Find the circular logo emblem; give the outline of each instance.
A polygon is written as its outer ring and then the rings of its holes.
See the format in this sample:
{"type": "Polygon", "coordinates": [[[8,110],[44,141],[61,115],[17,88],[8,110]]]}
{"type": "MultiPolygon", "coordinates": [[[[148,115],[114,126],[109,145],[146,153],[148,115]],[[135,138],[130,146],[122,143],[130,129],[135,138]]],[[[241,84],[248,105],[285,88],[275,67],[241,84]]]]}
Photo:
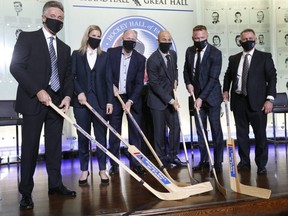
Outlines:
{"type": "MultiPolygon", "coordinates": [[[[122,42],[121,37],[124,31],[131,29],[135,30],[137,33],[137,38],[138,38],[135,49],[147,58],[158,48],[158,43],[157,39],[158,37],[158,33],[162,30],[166,30],[163,26],[157,22],[149,18],[142,16],[129,16],[121,19],[115,22],[111,25],[108,28],[104,33],[101,42],[101,46],[104,51],[111,47],[121,46],[122,42]]],[[[171,49],[176,51],[176,47],[174,42],[172,39],[172,45],[171,49]]]]}

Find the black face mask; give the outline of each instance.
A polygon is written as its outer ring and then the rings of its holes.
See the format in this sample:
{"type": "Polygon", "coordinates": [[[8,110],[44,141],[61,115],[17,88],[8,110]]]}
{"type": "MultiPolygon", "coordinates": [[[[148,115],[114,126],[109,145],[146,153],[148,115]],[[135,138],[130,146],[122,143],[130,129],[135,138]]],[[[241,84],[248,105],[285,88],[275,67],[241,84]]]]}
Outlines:
{"type": "Polygon", "coordinates": [[[93,50],[97,48],[98,48],[99,45],[101,41],[101,39],[89,37],[88,42],[88,43],[93,50]]]}
{"type": "Polygon", "coordinates": [[[127,51],[131,51],[135,48],[136,44],[136,41],[126,40],[123,41],[123,46],[127,51]]]}
{"type": "Polygon", "coordinates": [[[249,41],[251,40],[243,42],[240,41],[242,48],[243,46],[244,51],[248,52],[249,51],[253,49],[255,45],[255,41],[249,41]]]}
{"type": "Polygon", "coordinates": [[[63,22],[59,21],[61,20],[53,19],[46,17],[46,21],[44,22],[50,31],[51,31],[55,34],[60,31],[63,27],[63,22]]]}
{"type": "Polygon", "coordinates": [[[200,41],[194,41],[194,46],[196,47],[197,51],[201,51],[202,49],[206,47],[207,43],[208,45],[207,38],[206,40],[200,41]]]}
{"type": "Polygon", "coordinates": [[[162,53],[167,53],[172,45],[171,41],[170,43],[159,43],[159,48],[162,53]]]}

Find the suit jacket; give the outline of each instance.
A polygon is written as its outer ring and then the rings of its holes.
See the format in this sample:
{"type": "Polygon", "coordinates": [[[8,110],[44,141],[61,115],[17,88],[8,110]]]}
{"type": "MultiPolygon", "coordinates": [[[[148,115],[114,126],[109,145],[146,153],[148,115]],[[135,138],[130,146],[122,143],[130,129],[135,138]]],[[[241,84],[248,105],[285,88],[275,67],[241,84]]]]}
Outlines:
{"type": "MultiPolygon", "coordinates": [[[[146,58],[135,50],[133,50],[131,57],[129,66],[127,74],[126,89],[126,93],[129,99],[133,101],[133,109],[138,109],[136,110],[142,109],[142,103],[141,94],[144,84],[144,75],[146,58]]],[[[113,48],[109,48],[107,51],[111,60],[111,64],[113,80],[113,84],[118,88],[119,88],[119,82],[121,63],[122,50],[122,46],[121,46],[113,48]]]]}
{"type": "MultiPolygon", "coordinates": [[[[95,80],[95,87],[94,91],[96,95],[98,101],[101,108],[105,110],[108,103],[113,104],[113,87],[112,78],[111,63],[106,52],[102,51],[101,55],[98,55],[93,69],[96,70],[95,80]]],[[[73,51],[72,56],[72,72],[74,79],[74,94],[73,107],[83,107],[78,101],[78,95],[83,92],[86,96],[89,91],[89,84],[91,81],[91,70],[89,66],[86,54],[82,54],[78,51],[73,51]]]]}
{"type": "MultiPolygon", "coordinates": [[[[211,106],[219,106],[223,100],[219,78],[221,72],[222,62],[222,58],[221,51],[209,44],[208,44],[205,51],[201,61],[199,79],[200,89],[200,93],[199,97],[206,102],[211,106]]],[[[184,73],[184,81],[186,85],[191,84],[195,87],[195,82],[194,61],[196,53],[196,48],[193,46],[187,48],[185,57],[184,70],[183,75],[184,73]]]]}
{"type": "MultiPolygon", "coordinates": [[[[273,56],[269,53],[262,52],[255,49],[254,53],[251,60],[250,67],[248,72],[247,85],[247,93],[248,99],[250,106],[253,111],[260,111],[263,106],[267,96],[270,95],[274,97],[276,96],[276,71],[272,57],[273,56]]],[[[231,108],[233,111],[233,107],[237,106],[237,102],[235,102],[235,97],[237,86],[237,72],[241,57],[243,53],[241,52],[237,54],[229,57],[229,62],[227,70],[225,74],[224,79],[223,91],[229,91],[232,82],[231,93],[231,108]]]]}
{"type": "Polygon", "coordinates": [[[152,55],[148,58],[147,63],[148,83],[149,87],[147,99],[147,104],[150,108],[158,110],[162,110],[166,109],[169,104],[169,101],[174,98],[173,94],[173,90],[175,81],[178,81],[177,55],[175,51],[171,50],[169,52],[171,57],[171,61],[173,74],[169,74],[166,64],[158,48],[152,55]]]}
{"type": "MultiPolygon", "coordinates": [[[[35,114],[39,112],[42,105],[38,100],[36,94],[42,89],[47,89],[50,80],[51,72],[51,64],[49,52],[45,36],[42,29],[32,32],[22,32],[19,37],[15,45],[11,63],[10,66],[10,71],[19,84],[18,86],[16,104],[15,110],[23,114],[35,114]]],[[[57,55],[58,69],[60,84],[60,90],[59,90],[61,98],[68,96],[72,99],[73,93],[73,79],[70,67],[70,54],[71,50],[69,46],[64,43],[60,39],[56,38],[57,46],[57,55]]]]}

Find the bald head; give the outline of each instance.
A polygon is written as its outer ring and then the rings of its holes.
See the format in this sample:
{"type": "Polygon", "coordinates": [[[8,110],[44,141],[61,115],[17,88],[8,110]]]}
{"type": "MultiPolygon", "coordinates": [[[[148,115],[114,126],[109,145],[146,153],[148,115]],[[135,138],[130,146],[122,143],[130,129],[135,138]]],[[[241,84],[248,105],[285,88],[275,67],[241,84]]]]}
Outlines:
{"type": "Polygon", "coordinates": [[[163,30],[159,32],[158,37],[158,42],[161,43],[168,43],[169,41],[169,44],[172,40],[172,38],[170,32],[166,30],[163,30]]]}

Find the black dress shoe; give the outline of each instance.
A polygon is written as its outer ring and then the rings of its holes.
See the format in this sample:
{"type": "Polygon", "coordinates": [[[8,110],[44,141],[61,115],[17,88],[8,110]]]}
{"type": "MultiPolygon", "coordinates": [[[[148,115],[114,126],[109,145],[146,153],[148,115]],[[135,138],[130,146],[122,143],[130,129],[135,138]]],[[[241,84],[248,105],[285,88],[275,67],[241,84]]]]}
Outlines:
{"type": "Polygon", "coordinates": [[[146,174],[146,170],[144,169],[140,166],[135,166],[132,170],[137,174],[146,174]]]}
{"type": "Polygon", "coordinates": [[[187,164],[186,163],[181,161],[176,155],[170,162],[171,163],[177,166],[186,166],[187,164]]]}
{"type": "Polygon", "coordinates": [[[210,165],[209,166],[209,162],[199,162],[199,164],[191,169],[194,171],[200,171],[205,169],[209,169],[210,165]]]}
{"type": "Polygon", "coordinates": [[[258,167],[257,172],[257,174],[262,175],[267,174],[267,171],[265,167],[258,167]]]}
{"type": "Polygon", "coordinates": [[[50,188],[48,192],[49,195],[57,194],[60,195],[70,196],[75,197],[76,196],[76,192],[68,189],[63,185],[61,185],[61,186],[53,188],[50,188]]]}
{"type": "MultiPolygon", "coordinates": [[[[217,164],[218,165],[214,165],[214,167],[216,174],[219,174],[223,172],[222,163],[221,165],[217,164]]],[[[213,168],[210,172],[211,175],[214,175],[213,168]]]]}
{"type": "Polygon", "coordinates": [[[114,165],[110,168],[109,173],[110,177],[112,175],[118,174],[119,172],[119,167],[118,166],[114,166],[114,165]]]}
{"type": "Polygon", "coordinates": [[[30,209],[33,209],[34,207],[34,205],[31,195],[22,195],[22,198],[20,202],[20,209],[23,210],[28,209],[26,210],[30,209]]]}
{"type": "Polygon", "coordinates": [[[89,171],[88,170],[88,174],[86,178],[87,179],[81,180],[78,181],[79,186],[82,186],[87,185],[88,181],[87,180],[89,175],[90,175],[89,171]]]}
{"type": "Polygon", "coordinates": [[[241,172],[242,171],[250,171],[251,169],[251,165],[249,164],[242,163],[240,162],[237,166],[237,170],[241,172]]]}
{"type": "Polygon", "coordinates": [[[101,171],[99,171],[99,175],[101,180],[101,184],[106,185],[110,184],[109,183],[109,179],[107,175],[106,176],[106,172],[104,169],[103,172],[105,172],[105,177],[107,178],[102,178],[101,173],[101,171]]]}

